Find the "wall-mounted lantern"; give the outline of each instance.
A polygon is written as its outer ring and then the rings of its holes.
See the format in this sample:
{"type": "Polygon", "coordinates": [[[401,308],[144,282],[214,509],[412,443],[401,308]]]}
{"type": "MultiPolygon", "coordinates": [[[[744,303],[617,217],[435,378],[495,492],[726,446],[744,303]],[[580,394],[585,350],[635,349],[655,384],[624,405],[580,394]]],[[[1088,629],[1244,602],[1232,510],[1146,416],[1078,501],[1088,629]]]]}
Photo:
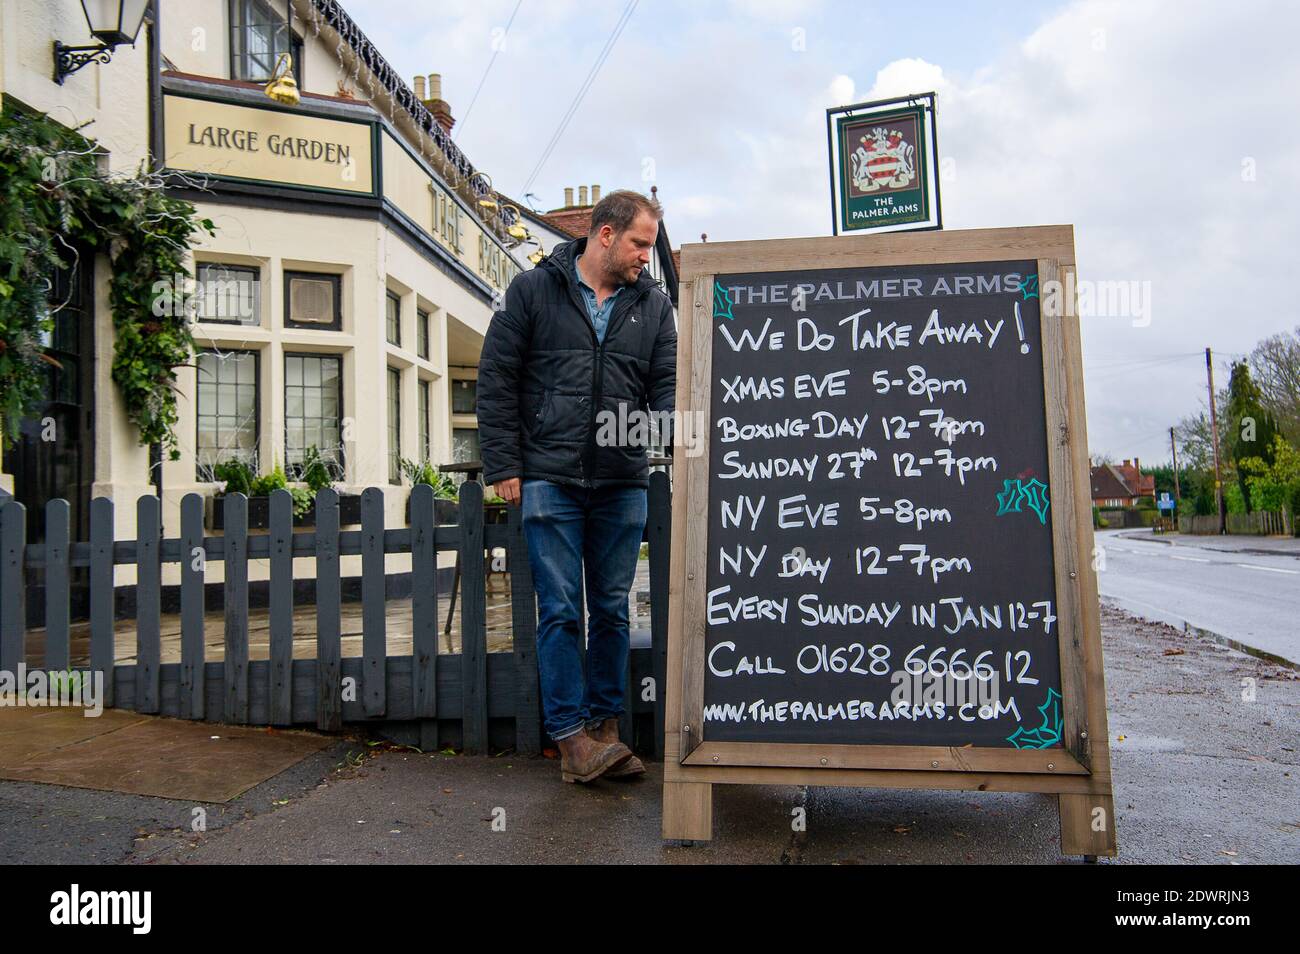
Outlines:
{"type": "Polygon", "coordinates": [[[292,74],[293,63],[290,53],[280,53],[275,68],[269,81],[264,88],[265,94],[274,101],[287,105],[297,105],[300,101],[300,94],[295,80],[292,74]]]}
{"type": "Polygon", "coordinates": [[[101,41],[99,45],[69,46],[54,40],[54,81],[62,86],[65,78],[91,62],[109,63],[115,47],[125,44],[134,44],[151,0],[80,0],[91,35],[101,41]]]}

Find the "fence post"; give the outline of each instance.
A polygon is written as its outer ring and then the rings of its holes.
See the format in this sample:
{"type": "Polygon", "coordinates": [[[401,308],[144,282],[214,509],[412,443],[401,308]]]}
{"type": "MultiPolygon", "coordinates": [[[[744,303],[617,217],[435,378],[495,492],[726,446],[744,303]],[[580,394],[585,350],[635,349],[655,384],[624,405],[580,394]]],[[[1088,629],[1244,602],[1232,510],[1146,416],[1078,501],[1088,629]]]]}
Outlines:
{"type": "Polygon", "coordinates": [[[428,484],[418,484],[412,489],[410,503],[410,522],[412,565],[412,613],[413,621],[412,644],[412,710],[415,718],[421,720],[420,749],[429,750],[437,745],[437,637],[437,560],[434,492],[428,484]]]}
{"type": "Polygon", "coordinates": [[[248,644],[248,606],[247,547],[248,499],[243,493],[226,494],[224,505],[224,570],[225,622],[224,645],[224,721],[244,725],[249,721],[248,644]]]}
{"type": "Polygon", "coordinates": [[[338,731],[342,725],[341,698],[341,652],[339,522],[338,493],[330,487],[317,491],[316,506],[316,606],[317,628],[316,667],[317,691],[316,708],[318,729],[338,731]]]}
{"type": "Polygon", "coordinates": [[[385,594],[384,509],[383,491],[372,486],[363,492],[361,501],[362,537],[362,701],[364,714],[369,717],[382,716],[386,710],[385,671],[386,643],[385,594]]]}
{"type": "MultiPolygon", "coordinates": [[[[25,591],[24,570],[26,539],[25,506],[11,498],[0,509],[0,557],[3,561],[0,571],[0,671],[12,673],[17,680],[18,665],[25,661],[25,591]]],[[[22,687],[16,687],[18,692],[22,693],[22,687]]]]}
{"type": "Polygon", "coordinates": [[[115,536],[113,500],[100,497],[91,500],[89,519],[90,523],[89,614],[91,669],[104,674],[103,700],[106,707],[113,707],[115,700],[114,688],[116,659],[114,590],[115,578],[113,549],[115,536]]]}
{"type": "Polygon", "coordinates": [[[650,474],[648,518],[649,568],[651,603],[651,656],[654,694],[653,725],[654,758],[662,760],[665,728],[664,691],[667,675],[668,600],[671,515],[671,498],[668,474],[661,471],[650,474]]]}
{"type": "Polygon", "coordinates": [[[69,596],[69,535],[70,507],[67,500],[55,498],[47,501],[45,507],[46,527],[45,550],[45,638],[44,667],[49,674],[68,670],[70,663],[69,632],[70,615],[69,596]]]}
{"type": "Polygon", "coordinates": [[[137,656],[135,683],[135,711],[142,713],[157,713],[159,709],[161,640],[160,636],[161,608],[160,602],[161,578],[160,536],[161,530],[160,499],[152,495],[144,495],[137,499],[137,656]]]}
{"type": "Polygon", "coordinates": [[[461,534],[459,558],[461,567],[462,661],[462,745],[466,754],[479,754],[487,751],[488,737],[487,711],[486,606],[485,588],[483,486],[476,481],[467,480],[461,485],[459,519],[461,534]]]}
{"type": "Polygon", "coordinates": [[[273,725],[290,725],[292,721],[293,601],[293,498],[287,489],[279,488],[271,493],[269,503],[270,568],[268,612],[270,633],[269,660],[269,722],[273,725]]]}
{"type": "Polygon", "coordinates": [[[539,679],[537,664],[536,633],[537,618],[536,601],[526,540],[523,529],[521,506],[507,507],[509,536],[508,563],[510,578],[513,634],[512,638],[516,691],[515,719],[516,723],[516,750],[522,755],[536,755],[542,751],[539,679]]]}
{"type": "Polygon", "coordinates": [[[205,579],[206,553],[204,537],[204,501],[201,495],[190,492],[181,501],[180,562],[181,592],[181,656],[178,703],[180,718],[203,719],[206,711],[205,688],[205,579]]]}

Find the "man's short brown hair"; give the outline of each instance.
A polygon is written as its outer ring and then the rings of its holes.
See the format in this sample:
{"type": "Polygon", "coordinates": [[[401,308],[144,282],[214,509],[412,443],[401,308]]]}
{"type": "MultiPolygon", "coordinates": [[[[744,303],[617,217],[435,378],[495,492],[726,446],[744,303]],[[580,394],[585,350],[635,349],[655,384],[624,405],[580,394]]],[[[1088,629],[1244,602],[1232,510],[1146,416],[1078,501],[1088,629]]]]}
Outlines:
{"type": "Polygon", "coordinates": [[[595,235],[604,225],[610,225],[615,234],[621,233],[631,226],[637,215],[643,211],[651,213],[657,221],[663,219],[663,209],[656,197],[649,197],[631,190],[616,190],[605,195],[593,208],[589,234],[595,235]]]}

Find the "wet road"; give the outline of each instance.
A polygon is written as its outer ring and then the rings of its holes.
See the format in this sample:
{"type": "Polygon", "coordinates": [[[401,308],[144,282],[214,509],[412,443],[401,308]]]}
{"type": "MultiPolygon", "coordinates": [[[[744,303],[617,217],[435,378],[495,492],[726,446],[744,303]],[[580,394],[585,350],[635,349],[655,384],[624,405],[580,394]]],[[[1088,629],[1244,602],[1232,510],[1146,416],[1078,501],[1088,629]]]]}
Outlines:
{"type": "Polygon", "coordinates": [[[1185,537],[1145,540],[1128,535],[1133,531],[1099,531],[1096,536],[1105,563],[1099,563],[1099,593],[1117,601],[1133,613],[1181,627],[1184,622],[1300,664],[1300,549],[1290,552],[1279,548],[1286,542],[1247,538],[1185,537]]]}

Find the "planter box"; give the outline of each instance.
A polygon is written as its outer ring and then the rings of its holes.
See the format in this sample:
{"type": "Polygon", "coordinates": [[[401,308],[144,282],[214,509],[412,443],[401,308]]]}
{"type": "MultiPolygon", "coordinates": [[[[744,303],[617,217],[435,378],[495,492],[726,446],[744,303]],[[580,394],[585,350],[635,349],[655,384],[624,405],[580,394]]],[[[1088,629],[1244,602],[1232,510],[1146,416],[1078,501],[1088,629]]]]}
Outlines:
{"type": "MultiPolygon", "coordinates": [[[[265,496],[248,497],[248,529],[269,529],[269,497],[265,496]]],[[[340,526],[358,525],[361,520],[361,498],[360,494],[344,493],[339,494],[340,526]]],[[[224,513],[225,496],[216,496],[211,499],[211,508],[210,530],[225,530],[224,513]]],[[[310,508],[300,516],[295,515],[293,522],[294,527],[315,527],[315,507],[314,500],[310,508]]]]}
{"type": "MultiPolygon", "coordinates": [[[[459,502],[453,499],[434,497],[434,520],[436,526],[449,526],[458,524],[459,502]]],[[[408,527],[411,522],[411,499],[408,494],[405,506],[405,519],[408,527]]]]}

